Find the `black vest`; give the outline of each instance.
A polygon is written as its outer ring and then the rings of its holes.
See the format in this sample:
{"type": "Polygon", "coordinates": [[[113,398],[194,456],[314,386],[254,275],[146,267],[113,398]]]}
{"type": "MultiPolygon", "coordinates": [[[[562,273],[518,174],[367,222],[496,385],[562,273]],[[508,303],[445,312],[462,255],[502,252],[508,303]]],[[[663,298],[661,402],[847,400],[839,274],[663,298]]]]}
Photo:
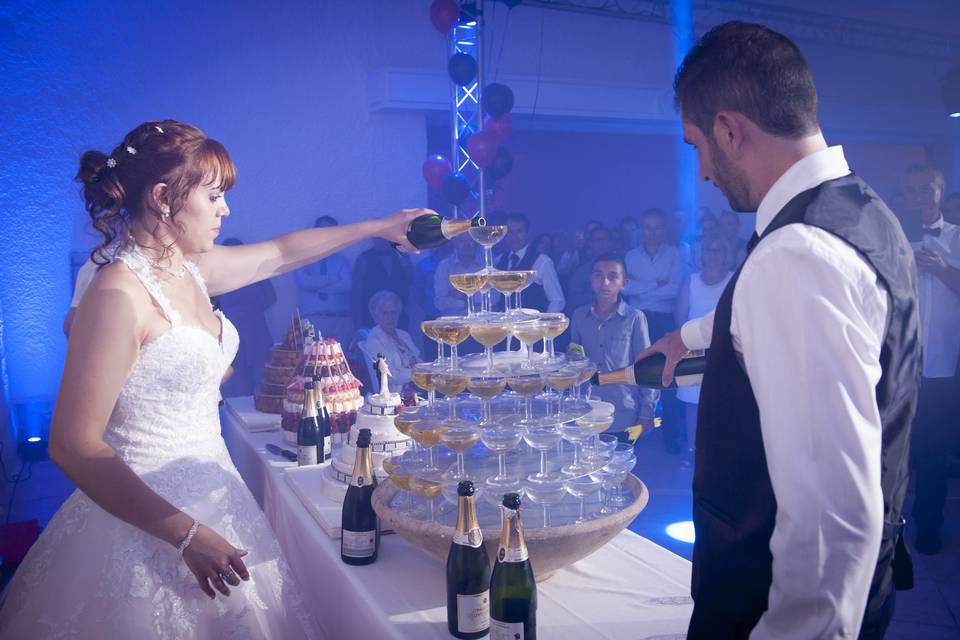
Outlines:
{"type": "MultiPolygon", "coordinates": [[[[544,287],[534,282],[521,292],[521,300],[523,308],[535,309],[542,312],[547,312],[549,302],[546,296],[544,287]]],[[[532,245],[528,244],[524,256],[513,269],[518,271],[525,270],[532,270],[533,265],[540,254],[533,249],[532,245]]],[[[508,250],[501,258],[496,266],[499,269],[504,270],[508,269],[510,252],[508,250]]]]}
{"type": "MultiPolygon", "coordinates": [[[[735,352],[730,331],[733,296],[741,270],[736,271],[718,302],[700,399],[692,509],[697,533],[693,558],[692,594],[695,605],[688,638],[746,638],[767,607],[773,560],[768,546],[774,527],[777,506],[765,458],[758,408],[748,377],[735,352]]],[[[894,215],[871,189],[855,175],[832,180],[796,196],[778,213],[763,235],[790,224],[802,223],[822,228],[851,245],[873,267],[889,297],[888,322],[880,357],[882,375],[875,392],[882,424],[882,485],[885,521],[879,557],[862,559],[876,565],[863,626],[864,635],[881,618],[892,587],[894,549],[899,539],[901,509],[907,484],[909,433],[915,411],[921,371],[918,326],[917,274],[909,245],[894,215]]],[[[898,557],[909,569],[909,557],[898,557]]]]}

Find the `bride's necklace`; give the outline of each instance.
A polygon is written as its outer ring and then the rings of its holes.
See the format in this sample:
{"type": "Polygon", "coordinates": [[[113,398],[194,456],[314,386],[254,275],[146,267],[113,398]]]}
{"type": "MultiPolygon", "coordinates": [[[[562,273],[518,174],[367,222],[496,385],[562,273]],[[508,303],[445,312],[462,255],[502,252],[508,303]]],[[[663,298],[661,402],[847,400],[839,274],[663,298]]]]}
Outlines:
{"type": "Polygon", "coordinates": [[[186,267],[182,265],[179,270],[175,270],[162,264],[158,261],[150,258],[142,251],[139,244],[130,236],[131,240],[133,240],[133,249],[143,260],[147,262],[150,267],[164,272],[175,278],[182,278],[188,273],[186,267]]]}

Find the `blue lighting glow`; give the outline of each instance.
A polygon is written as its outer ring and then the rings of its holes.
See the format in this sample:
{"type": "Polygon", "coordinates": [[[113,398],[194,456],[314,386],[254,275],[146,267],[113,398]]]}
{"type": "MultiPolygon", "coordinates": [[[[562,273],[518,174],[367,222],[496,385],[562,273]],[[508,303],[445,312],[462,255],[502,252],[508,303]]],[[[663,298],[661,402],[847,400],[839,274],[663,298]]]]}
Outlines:
{"type": "Polygon", "coordinates": [[[948,117],[953,118],[960,118],[960,112],[953,112],[948,115],[948,117]]]}
{"type": "Polygon", "coordinates": [[[679,522],[673,523],[666,527],[666,533],[671,537],[679,541],[691,544],[695,542],[695,529],[692,521],[683,521],[679,522]]]}
{"type": "Polygon", "coordinates": [[[32,443],[36,443],[42,441],[41,437],[37,436],[32,436],[27,438],[27,442],[32,443]]]}
{"type": "MultiPolygon", "coordinates": [[[[685,236],[693,235],[693,225],[696,217],[698,204],[698,165],[695,151],[683,142],[682,125],[678,116],[676,128],[677,178],[676,190],[677,198],[677,208],[687,214],[685,236]]],[[[671,3],[674,41],[673,51],[675,67],[680,65],[694,41],[692,0],[677,0],[671,3]]]]}

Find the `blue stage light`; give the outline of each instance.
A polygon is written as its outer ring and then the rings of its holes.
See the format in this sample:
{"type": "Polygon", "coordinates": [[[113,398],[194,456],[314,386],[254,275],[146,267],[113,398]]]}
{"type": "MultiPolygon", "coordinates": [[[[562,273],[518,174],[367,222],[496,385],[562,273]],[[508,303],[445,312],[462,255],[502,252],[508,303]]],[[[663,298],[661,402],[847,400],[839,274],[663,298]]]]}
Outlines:
{"type": "Polygon", "coordinates": [[[682,521],[670,524],[666,528],[666,533],[671,537],[679,541],[693,544],[695,541],[695,529],[692,521],[682,521]]]}
{"type": "Polygon", "coordinates": [[[960,118],[960,112],[953,112],[948,115],[948,117],[953,118],[960,118]]]}

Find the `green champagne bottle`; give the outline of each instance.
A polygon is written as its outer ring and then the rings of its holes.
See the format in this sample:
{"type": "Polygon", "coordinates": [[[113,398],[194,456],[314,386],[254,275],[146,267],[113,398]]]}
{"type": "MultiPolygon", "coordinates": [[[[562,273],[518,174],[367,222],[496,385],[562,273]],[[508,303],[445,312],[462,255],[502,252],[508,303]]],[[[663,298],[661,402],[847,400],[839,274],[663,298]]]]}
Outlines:
{"type": "Polygon", "coordinates": [[[467,231],[473,226],[485,226],[485,220],[479,216],[466,220],[451,219],[443,218],[435,214],[424,214],[414,219],[410,224],[406,233],[407,240],[419,250],[423,250],[433,248],[467,231]]]}
{"type": "Polygon", "coordinates": [[[680,387],[697,386],[701,384],[706,365],[706,351],[694,351],[678,362],[671,384],[666,387],[662,384],[663,370],[667,359],[663,354],[655,353],[621,370],[601,373],[595,373],[591,379],[591,384],[601,385],[614,384],[625,384],[659,389],[680,387]]]}
{"type": "Polygon", "coordinates": [[[377,559],[380,537],[380,530],[378,517],[372,507],[371,498],[377,484],[373,469],[370,447],[371,431],[365,428],[359,430],[354,468],[344,501],[342,511],[341,558],[343,562],[352,565],[364,565],[373,563],[377,559]]]}
{"type": "Polygon", "coordinates": [[[520,499],[518,493],[506,493],[502,503],[502,528],[500,545],[490,584],[490,640],[536,640],[536,628],[537,589],[523,534],[519,511],[520,499]]]}
{"type": "Polygon", "coordinates": [[[490,625],[490,565],[477,517],[473,481],[465,480],[458,483],[458,507],[456,528],[447,559],[446,573],[448,631],[455,637],[462,639],[476,639],[487,635],[490,625]]]}

